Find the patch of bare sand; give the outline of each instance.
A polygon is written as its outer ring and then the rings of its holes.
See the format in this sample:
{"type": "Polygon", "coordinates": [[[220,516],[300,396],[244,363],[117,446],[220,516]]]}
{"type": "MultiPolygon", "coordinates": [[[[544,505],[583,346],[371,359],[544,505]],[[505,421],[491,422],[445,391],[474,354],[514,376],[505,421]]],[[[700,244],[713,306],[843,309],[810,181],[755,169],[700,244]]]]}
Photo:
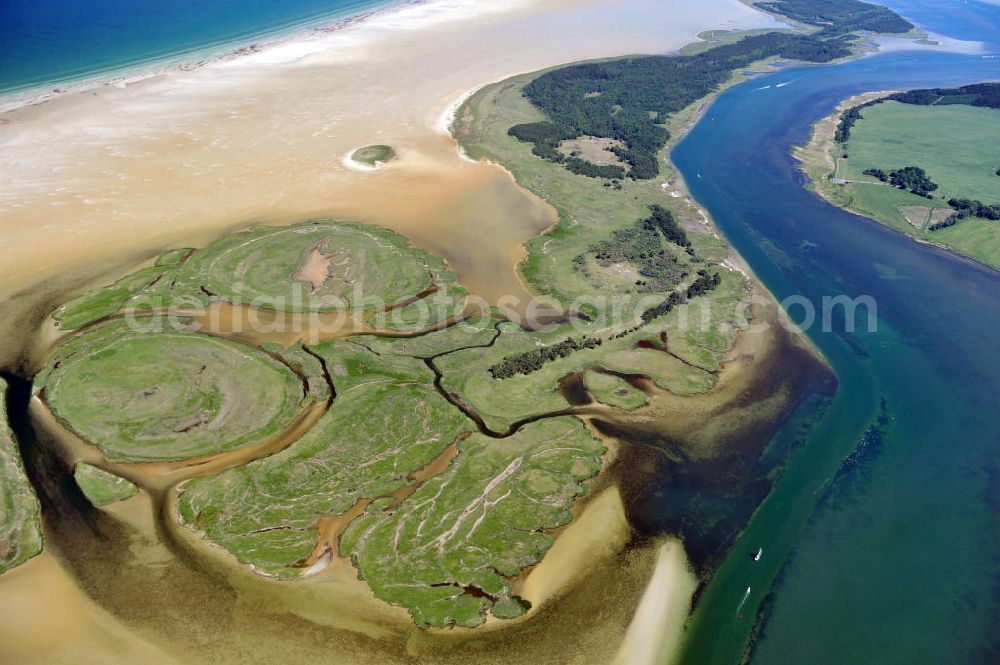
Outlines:
{"type": "MultiPolygon", "coordinates": [[[[123,86],[105,86],[4,113],[0,140],[0,307],[10,298],[37,298],[42,284],[68,291],[121,272],[114,262],[138,263],[165,248],[205,244],[227,231],[252,222],[285,223],[320,215],[386,225],[410,237],[416,245],[445,256],[468,289],[492,302],[506,294],[528,299],[515,270],[524,253],[520,245],[555,222],[555,211],[519,187],[498,166],[462,160],[452,139],[440,133],[441,116],[464,92],[513,72],[529,71],[566,61],[636,52],[662,52],[678,48],[706,29],[774,26],[774,20],[733,0],[705,0],[697,4],[648,0],[548,0],[535,2],[432,0],[309,39],[188,71],[174,71],[123,86]],[[346,168],[339,158],[357,146],[375,142],[396,145],[400,156],[390,169],[361,173],[346,168]],[[53,279],[74,271],[72,282],[53,279]]],[[[18,350],[9,348],[7,333],[0,336],[0,365],[9,365],[18,350]]]]}
{"type": "Polygon", "coordinates": [[[607,562],[619,554],[629,542],[632,532],[628,523],[618,487],[611,486],[590,500],[580,515],[565,529],[561,532],[555,543],[539,564],[532,569],[516,593],[531,603],[533,613],[544,610],[545,603],[579,580],[595,562],[607,562]]]}
{"type": "Polygon", "coordinates": [[[612,150],[612,148],[624,148],[624,143],[618,140],[591,136],[585,136],[564,141],[559,144],[558,151],[567,156],[574,156],[600,166],[609,165],[617,165],[627,168],[627,164],[622,161],[612,150]]]}
{"type": "Polygon", "coordinates": [[[115,662],[152,663],[159,665],[182,665],[153,645],[130,633],[128,629],[89,599],[51,553],[44,552],[18,568],[4,574],[0,586],[0,662],[12,665],[44,662],[48,665],[79,665],[83,663],[104,663],[109,652],[115,654],[115,662]]]}
{"type": "Polygon", "coordinates": [[[309,285],[314,293],[326,283],[329,277],[329,270],[334,256],[325,252],[329,238],[324,238],[308,248],[302,264],[293,276],[293,280],[303,282],[309,285]]]}
{"type": "Polygon", "coordinates": [[[655,570],[614,661],[615,665],[661,665],[672,662],[676,656],[694,593],[698,585],[698,580],[690,567],[681,542],[676,539],[669,539],[660,546],[657,554],[655,570]]]}
{"type": "Polygon", "coordinates": [[[917,229],[921,229],[928,220],[932,209],[928,206],[900,206],[899,210],[906,220],[906,221],[917,229]]]}

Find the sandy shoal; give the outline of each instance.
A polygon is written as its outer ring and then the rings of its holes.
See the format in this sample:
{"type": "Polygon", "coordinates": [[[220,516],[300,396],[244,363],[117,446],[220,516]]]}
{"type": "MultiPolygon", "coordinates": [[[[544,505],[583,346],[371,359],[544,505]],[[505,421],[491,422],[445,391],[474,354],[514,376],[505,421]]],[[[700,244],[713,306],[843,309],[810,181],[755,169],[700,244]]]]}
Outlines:
{"type": "Polygon", "coordinates": [[[522,255],[521,244],[554,222],[554,211],[516,185],[501,168],[462,160],[445,129],[447,112],[468,91],[511,74],[589,57],[674,50],[707,29],[738,29],[774,25],[773,19],[734,0],[707,0],[697,3],[656,0],[433,0],[384,13],[330,33],[317,33],[245,56],[187,71],[173,71],[124,86],[108,85],[0,114],[0,286],[0,307],[12,296],[29,297],[58,275],[74,274],[71,287],[82,290],[93,278],[105,279],[164,248],[205,243],[229,229],[256,222],[282,223],[317,215],[356,219],[396,228],[419,245],[446,257],[471,291],[490,300],[509,294],[527,298],[513,268],[522,255]],[[361,172],[345,167],[343,158],[360,144],[393,144],[400,158],[377,171],[361,172]]]}

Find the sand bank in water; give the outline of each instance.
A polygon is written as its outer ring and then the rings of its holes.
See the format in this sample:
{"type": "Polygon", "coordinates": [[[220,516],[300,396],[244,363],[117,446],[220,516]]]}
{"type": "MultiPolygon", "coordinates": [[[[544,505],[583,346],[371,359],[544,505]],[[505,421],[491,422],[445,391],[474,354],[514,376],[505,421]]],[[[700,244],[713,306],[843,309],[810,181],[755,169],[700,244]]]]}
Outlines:
{"type": "Polygon", "coordinates": [[[615,660],[615,665],[661,665],[671,662],[676,653],[698,581],[688,564],[681,541],[671,538],[660,546],[657,556],[655,570],[615,660]]]}

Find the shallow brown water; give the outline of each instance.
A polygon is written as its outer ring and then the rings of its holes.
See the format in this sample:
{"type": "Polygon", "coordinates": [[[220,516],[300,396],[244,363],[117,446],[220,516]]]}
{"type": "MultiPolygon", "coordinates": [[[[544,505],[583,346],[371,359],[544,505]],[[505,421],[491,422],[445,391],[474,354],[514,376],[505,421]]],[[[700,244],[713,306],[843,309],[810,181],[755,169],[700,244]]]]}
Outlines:
{"type": "MultiPolygon", "coordinates": [[[[653,0],[550,0],[521,11],[442,21],[421,30],[378,29],[363,40],[337,42],[327,50],[284,62],[241,63],[162,77],[122,89],[108,87],[6,115],[0,130],[0,157],[6,177],[0,196],[0,366],[31,374],[59,334],[41,323],[66,298],[125,273],[165,248],[201,245],[248,223],[284,224],[315,216],[353,219],[391,227],[448,260],[468,290],[492,303],[507,295],[528,299],[515,271],[523,242],[555,222],[554,212],[493,165],[466,162],[435,125],[444,106],[462,92],[513,73],[586,57],[677,48],[703,29],[768,25],[736,0],[707,0],[697,6],[653,0]],[[372,141],[395,145],[400,158],[379,171],[361,173],[344,168],[341,157],[372,141]]],[[[4,665],[140,663],[430,663],[611,662],[655,565],[655,548],[632,532],[627,516],[641,523],[635,495],[660,466],[613,462],[593,492],[621,484],[625,506],[603,503],[601,518],[588,523],[609,529],[588,541],[568,528],[557,542],[563,569],[573,572],[573,585],[561,589],[544,567],[524,587],[545,590],[529,619],[468,630],[418,632],[402,610],[380,603],[344,562],[308,579],[283,584],[260,577],[177,524],[171,486],[181,478],[243,462],[289,442],[281,440],[198,466],[117,470],[148,488],[142,495],[107,510],[91,509],[70,479],[72,464],[97,452],[67,438],[43,411],[35,407],[30,417],[38,437],[24,436],[25,458],[43,506],[47,553],[0,579],[0,660],[4,665]]],[[[638,460],[660,460],[663,454],[648,444],[628,444],[638,460]]],[[[221,316],[218,334],[231,334],[242,313],[221,316]]]]}

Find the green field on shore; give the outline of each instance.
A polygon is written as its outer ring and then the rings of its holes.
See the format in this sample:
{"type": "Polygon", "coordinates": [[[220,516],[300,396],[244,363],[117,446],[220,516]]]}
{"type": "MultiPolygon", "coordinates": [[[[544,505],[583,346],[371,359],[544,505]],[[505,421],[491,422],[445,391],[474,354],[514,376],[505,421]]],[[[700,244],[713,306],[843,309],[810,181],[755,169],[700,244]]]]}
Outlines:
{"type": "Polygon", "coordinates": [[[1000,203],[1000,176],[995,175],[1000,166],[1000,110],[956,104],[937,106],[921,106],[890,101],[864,109],[861,120],[852,129],[848,146],[849,158],[845,177],[852,180],[868,179],[862,172],[870,168],[880,168],[886,171],[912,165],[923,167],[931,180],[939,185],[945,198],[955,197],[979,200],[985,203],[1000,203]]]}
{"type": "Polygon", "coordinates": [[[995,147],[1000,144],[1000,110],[957,104],[923,106],[887,101],[862,109],[862,118],[855,123],[846,144],[833,144],[837,178],[848,180],[846,184],[831,183],[824,175],[814,176],[814,181],[834,203],[872,218],[910,236],[942,245],[989,265],[1000,269],[1000,222],[972,217],[964,218],[952,227],[930,230],[931,226],[946,219],[952,212],[947,203],[950,198],[967,198],[987,204],[1000,204],[1000,155],[995,147]],[[940,187],[930,199],[891,186],[863,173],[870,168],[888,171],[915,165],[925,170],[929,179],[940,187]]]}

